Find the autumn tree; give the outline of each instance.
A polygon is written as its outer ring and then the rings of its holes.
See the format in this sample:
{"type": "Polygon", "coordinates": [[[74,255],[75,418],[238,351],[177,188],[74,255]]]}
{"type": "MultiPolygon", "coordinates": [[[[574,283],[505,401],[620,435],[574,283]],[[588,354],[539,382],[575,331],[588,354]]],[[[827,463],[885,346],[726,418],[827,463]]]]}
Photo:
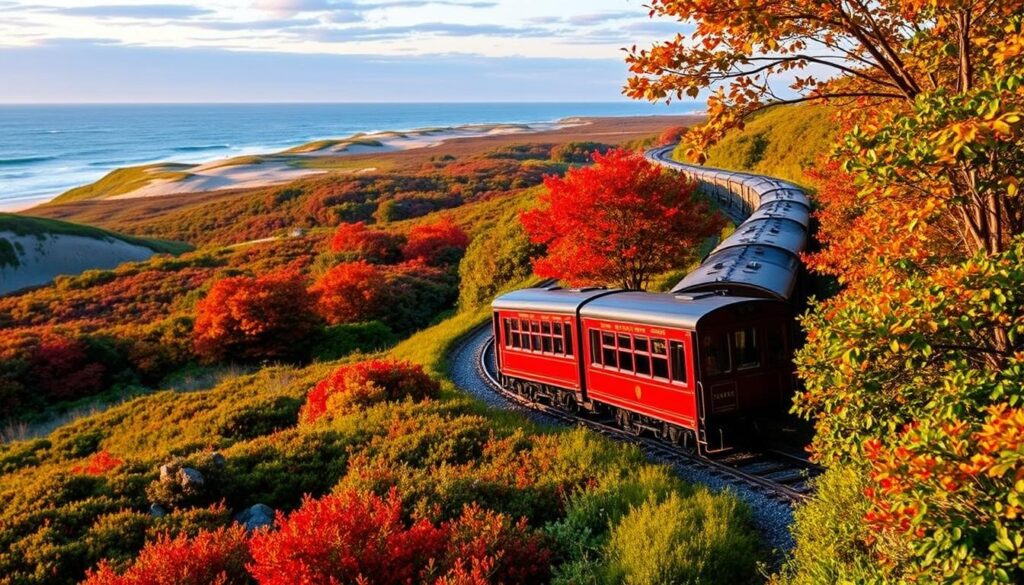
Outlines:
{"type": "MultiPolygon", "coordinates": [[[[833,104],[843,133],[818,176],[822,251],[806,258],[811,268],[836,277],[846,288],[834,298],[814,304],[804,323],[808,340],[797,359],[806,390],[797,397],[796,410],[816,422],[815,454],[828,465],[851,467],[866,486],[867,514],[857,532],[865,536],[846,548],[864,555],[829,573],[832,579],[856,581],[886,579],[869,567],[881,567],[905,580],[936,582],[1020,582],[1022,552],[1019,519],[1019,410],[1024,401],[1018,376],[1023,351],[1018,292],[1024,285],[1020,270],[1024,207],[1018,188],[1024,166],[1024,3],[1018,1],[929,0],[918,2],[872,2],[784,0],[754,1],[654,0],[651,14],[697,23],[693,33],[629,53],[629,96],[654,100],[693,97],[710,88],[708,125],[687,134],[690,155],[700,161],[705,148],[759,109],[800,102],[833,104]]],[[[822,569],[812,560],[793,573],[796,582],[812,582],[822,569]]],[[[844,532],[843,519],[828,515],[811,520],[844,532]]]]}
{"type": "Polygon", "coordinates": [[[384,269],[364,260],[359,261],[342,263],[332,268],[319,279],[310,289],[316,300],[316,311],[330,324],[346,323],[373,320],[387,308],[383,306],[386,295],[386,278],[384,269]]]}
{"type": "Polygon", "coordinates": [[[295,272],[280,271],[256,278],[243,276],[231,277],[217,281],[204,299],[197,304],[193,340],[195,351],[202,358],[208,361],[228,359],[283,359],[300,357],[319,321],[313,311],[313,298],[307,291],[303,278],[295,272]]]}
{"type": "Polygon", "coordinates": [[[658,137],[656,141],[656,145],[663,146],[676,145],[682,140],[688,129],[686,126],[673,126],[665,129],[658,137]]]}
{"type": "Polygon", "coordinates": [[[547,253],[534,261],[534,269],[539,276],[557,278],[575,286],[613,283],[628,289],[644,289],[653,275],[690,262],[699,243],[720,230],[725,221],[696,190],[695,184],[683,176],[648,162],[641,154],[623,150],[613,150],[603,155],[595,153],[593,166],[571,170],[564,178],[552,176],[545,179],[546,192],[541,195],[539,207],[521,214],[521,220],[532,241],[547,246],[547,253]]]}
{"type": "MultiPolygon", "coordinates": [[[[968,255],[976,250],[1001,252],[1014,234],[1024,232],[1024,205],[1018,196],[1015,176],[1023,161],[1021,120],[1024,103],[1020,90],[1023,72],[1022,1],[954,0],[860,2],[844,0],[772,0],[758,1],[654,0],[651,14],[696,23],[695,31],[644,49],[631,48],[627,60],[632,74],[625,91],[633,98],[654,100],[693,97],[710,88],[708,124],[688,134],[692,153],[699,159],[707,146],[751,113],[770,106],[810,101],[836,103],[858,124],[842,148],[860,179],[875,186],[875,197],[901,197],[933,219],[948,218],[968,255]]],[[[921,218],[904,214],[893,219],[912,230],[921,218]]]]}
{"type": "Polygon", "coordinates": [[[469,243],[468,235],[449,218],[445,218],[435,222],[417,225],[410,230],[407,242],[403,249],[403,256],[408,261],[422,261],[430,265],[457,264],[469,243]]]}
{"type": "Polygon", "coordinates": [[[331,250],[336,253],[348,255],[355,259],[362,259],[376,263],[389,263],[397,261],[401,256],[403,241],[401,237],[382,230],[371,229],[366,226],[364,221],[353,223],[344,223],[338,226],[331,240],[331,250]]]}

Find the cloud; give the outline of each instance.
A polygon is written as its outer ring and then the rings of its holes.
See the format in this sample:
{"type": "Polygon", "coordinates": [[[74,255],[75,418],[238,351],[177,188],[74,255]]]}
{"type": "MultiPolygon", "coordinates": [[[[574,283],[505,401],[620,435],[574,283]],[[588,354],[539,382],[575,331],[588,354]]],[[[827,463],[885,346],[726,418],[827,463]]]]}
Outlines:
{"type": "Polygon", "coordinates": [[[314,12],[333,12],[337,11],[356,12],[363,12],[391,8],[416,8],[434,5],[470,8],[489,8],[499,5],[496,1],[473,0],[469,1],[447,0],[383,0],[370,2],[354,0],[255,0],[253,7],[277,15],[289,16],[301,13],[314,12]]]}
{"type": "Polygon", "coordinates": [[[322,31],[317,36],[317,40],[328,42],[346,42],[372,40],[383,40],[403,38],[413,35],[432,35],[452,37],[486,36],[503,37],[546,37],[551,35],[551,29],[539,27],[514,27],[491,24],[472,25],[436,22],[405,26],[375,27],[362,26],[331,29],[322,31]]]}
{"type": "Polygon", "coordinates": [[[150,5],[102,5],[62,8],[57,9],[56,12],[67,15],[82,16],[98,18],[164,19],[181,19],[210,14],[211,10],[198,7],[178,4],[154,4],[150,5]]]}
{"type": "Polygon", "coordinates": [[[643,11],[635,10],[623,11],[583,14],[569,16],[565,20],[570,24],[576,26],[590,26],[603,24],[612,21],[634,18],[646,18],[647,14],[643,11]]]}

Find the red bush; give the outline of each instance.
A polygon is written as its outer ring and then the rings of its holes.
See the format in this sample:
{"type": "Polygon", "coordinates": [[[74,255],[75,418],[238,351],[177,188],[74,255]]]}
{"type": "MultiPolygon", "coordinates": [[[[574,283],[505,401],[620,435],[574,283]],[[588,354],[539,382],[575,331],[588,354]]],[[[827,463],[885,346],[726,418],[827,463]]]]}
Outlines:
{"type": "Polygon", "coordinates": [[[689,128],[682,126],[673,126],[664,130],[659,136],[657,140],[657,146],[666,146],[678,144],[689,128]]]}
{"type": "Polygon", "coordinates": [[[543,538],[528,528],[524,518],[515,523],[505,514],[483,509],[475,503],[464,509],[461,517],[450,524],[447,564],[450,568],[449,573],[437,585],[450,585],[500,582],[505,585],[525,585],[547,581],[550,576],[551,551],[544,546],[543,538]]]}
{"type": "Polygon", "coordinates": [[[439,384],[425,373],[422,367],[408,362],[392,360],[369,360],[341,367],[319,383],[308,394],[306,402],[300,410],[300,422],[311,423],[330,413],[349,411],[356,407],[386,400],[392,401],[410,397],[417,400],[438,396],[440,389],[439,384]]]}
{"type": "Polygon", "coordinates": [[[73,466],[72,472],[78,474],[92,475],[96,476],[103,475],[112,470],[120,466],[124,461],[112,455],[105,450],[101,450],[92,455],[84,464],[73,466]]]}
{"type": "Polygon", "coordinates": [[[343,263],[332,268],[326,273],[310,288],[310,292],[315,296],[317,312],[330,324],[334,324],[372,320],[384,310],[384,301],[387,289],[386,276],[381,268],[363,260],[343,263]]]}
{"type": "Polygon", "coordinates": [[[241,585],[251,583],[246,571],[246,564],[250,561],[246,530],[239,525],[212,531],[200,531],[193,539],[184,534],[174,538],[164,536],[146,544],[133,565],[122,574],[118,574],[106,561],[101,561],[97,568],[88,572],[84,585],[241,585]]]}
{"type": "Polygon", "coordinates": [[[215,361],[227,358],[246,359],[274,359],[295,357],[301,352],[317,324],[312,297],[307,291],[302,278],[295,272],[281,271],[257,278],[243,277],[226,278],[216,282],[206,298],[198,303],[193,336],[195,352],[206,361],[215,361]]]}
{"type": "Polygon", "coordinates": [[[0,416],[7,410],[17,408],[19,403],[42,399],[47,401],[75,399],[102,390],[105,367],[89,358],[86,345],[83,341],[57,332],[49,327],[27,329],[12,329],[0,332],[0,377],[5,378],[10,386],[12,395],[3,397],[5,402],[0,408],[0,416]]]}
{"type": "Polygon", "coordinates": [[[331,241],[331,251],[338,253],[349,253],[371,262],[388,263],[398,260],[401,253],[402,238],[382,230],[373,230],[366,227],[363,221],[355,223],[346,223],[339,225],[331,241]]]}
{"type": "Polygon", "coordinates": [[[449,219],[443,219],[434,223],[418,225],[410,231],[407,242],[403,249],[403,255],[406,260],[418,260],[435,265],[450,262],[458,254],[465,250],[469,243],[469,239],[466,233],[449,219]]]}
{"type": "Polygon", "coordinates": [[[394,489],[386,498],[350,491],[316,500],[307,498],[299,509],[277,522],[277,530],[257,533],[251,539],[253,562],[249,567],[251,574],[263,585],[350,583],[372,583],[376,585],[420,583],[444,555],[445,531],[423,519],[407,522],[403,519],[401,499],[394,489]]]}

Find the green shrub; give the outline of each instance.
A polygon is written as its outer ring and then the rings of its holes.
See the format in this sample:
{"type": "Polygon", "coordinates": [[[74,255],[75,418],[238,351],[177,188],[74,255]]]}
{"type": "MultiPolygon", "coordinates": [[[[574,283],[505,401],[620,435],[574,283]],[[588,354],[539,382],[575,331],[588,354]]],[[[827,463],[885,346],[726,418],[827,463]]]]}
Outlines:
{"type": "Polygon", "coordinates": [[[712,494],[705,489],[698,489],[692,496],[685,497],[672,492],[662,503],[653,498],[631,511],[613,528],[608,547],[609,564],[605,578],[606,582],[634,585],[730,583],[736,584],[753,582],[756,574],[757,544],[748,531],[736,529],[749,523],[748,511],[733,496],[712,494]]]}
{"type": "MultiPolygon", "coordinates": [[[[828,153],[839,128],[832,119],[833,112],[829,106],[797,105],[770,108],[746,121],[744,129],[731,132],[708,151],[707,166],[736,170],[745,170],[785,179],[808,187],[812,182],[804,173],[814,166],[818,156],[828,153]]],[[[678,147],[674,156],[679,160],[685,160],[685,153],[678,147]]]]}
{"type": "Polygon", "coordinates": [[[521,209],[517,207],[506,212],[492,229],[479,235],[472,240],[459,267],[460,283],[458,307],[465,310],[489,304],[498,293],[522,282],[533,275],[531,258],[540,252],[540,247],[530,243],[529,239],[518,218],[521,209]]]}
{"type": "Polygon", "coordinates": [[[336,360],[356,352],[371,353],[389,347],[398,341],[397,337],[389,327],[380,321],[372,321],[363,323],[347,323],[326,327],[320,339],[313,348],[313,359],[324,361],[336,360]]]}
{"type": "Polygon", "coordinates": [[[791,531],[797,543],[779,574],[773,576],[772,582],[776,585],[813,585],[825,583],[897,582],[901,579],[877,559],[873,558],[865,544],[870,539],[883,538],[882,549],[891,560],[905,558],[908,552],[903,544],[880,531],[871,531],[863,520],[869,509],[869,501],[864,496],[864,490],[869,484],[863,472],[854,468],[837,466],[831,468],[815,480],[815,497],[795,510],[791,531]]]}
{"type": "Polygon", "coordinates": [[[19,255],[13,244],[7,238],[0,238],[0,269],[9,266],[16,268],[20,265],[19,255]]]}

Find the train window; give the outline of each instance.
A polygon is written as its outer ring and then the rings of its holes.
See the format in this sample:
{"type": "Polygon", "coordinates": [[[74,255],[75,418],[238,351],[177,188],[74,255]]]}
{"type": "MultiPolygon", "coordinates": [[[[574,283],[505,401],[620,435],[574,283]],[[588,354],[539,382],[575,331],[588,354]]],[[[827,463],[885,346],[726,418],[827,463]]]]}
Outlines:
{"type": "Polygon", "coordinates": [[[596,330],[590,330],[590,351],[592,364],[597,365],[601,365],[602,362],[601,357],[601,343],[600,332],[596,330]]]}
{"type": "MultiPolygon", "coordinates": [[[[685,354],[683,343],[674,340],[670,344],[670,354],[672,370],[672,381],[687,384],[687,376],[685,354]]],[[[655,367],[657,373],[658,366],[656,362],[655,367]]]]}
{"type": "Polygon", "coordinates": [[[634,355],[632,351],[632,341],[629,335],[619,334],[618,337],[618,347],[619,345],[618,357],[619,361],[618,366],[620,370],[628,371],[632,372],[634,369],[634,355]]]}
{"type": "Polygon", "coordinates": [[[635,370],[638,375],[651,376],[651,357],[645,354],[637,353],[634,358],[635,360],[635,370]]]}
{"type": "MultiPolygon", "coordinates": [[[[542,334],[541,338],[542,342],[542,348],[543,352],[548,353],[552,353],[553,349],[552,337],[549,332],[542,334]]],[[[550,331],[550,325],[547,329],[550,331]]]]}
{"type": "Polygon", "coordinates": [[[730,358],[728,336],[724,334],[717,334],[713,335],[705,335],[702,340],[702,351],[705,371],[709,374],[717,374],[730,372],[732,368],[730,358]]]}
{"type": "Polygon", "coordinates": [[[768,366],[776,367],[784,365],[786,361],[786,349],[782,330],[770,327],[766,330],[765,341],[765,350],[768,366]]]}
{"type": "Polygon", "coordinates": [[[570,326],[566,325],[564,329],[565,349],[565,354],[570,357],[574,355],[573,339],[572,330],[570,326]]]}
{"type": "Polygon", "coordinates": [[[759,367],[761,359],[758,345],[757,332],[756,328],[748,327],[733,332],[733,351],[737,364],[737,369],[750,369],[759,367]]]}
{"type": "Polygon", "coordinates": [[[507,317],[502,320],[503,329],[502,327],[505,348],[511,346],[511,330],[510,321],[507,317]]]}
{"type": "Polygon", "coordinates": [[[618,368],[618,361],[616,353],[615,336],[609,333],[602,333],[602,364],[607,367],[618,368]]]}
{"type": "Polygon", "coordinates": [[[551,340],[553,344],[553,353],[561,355],[565,355],[564,346],[564,339],[560,336],[552,337],[551,340]]]}
{"type": "Polygon", "coordinates": [[[635,349],[638,351],[648,351],[648,338],[641,336],[636,336],[634,339],[635,345],[635,349]]]}

